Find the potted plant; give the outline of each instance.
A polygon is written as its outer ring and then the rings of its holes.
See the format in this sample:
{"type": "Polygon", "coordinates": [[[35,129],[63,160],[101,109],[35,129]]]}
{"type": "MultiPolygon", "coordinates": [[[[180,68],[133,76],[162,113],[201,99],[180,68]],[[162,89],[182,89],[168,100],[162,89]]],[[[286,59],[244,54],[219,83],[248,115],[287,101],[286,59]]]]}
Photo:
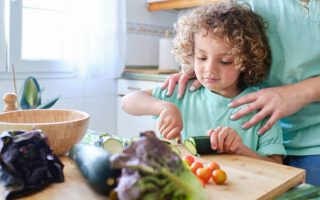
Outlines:
{"type": "Polygon", "coordinates": [[[29,76],[24,82],[23,86],[22,87],[22,91],[20,99],[20,109],[24,110],[29,109],[47,109],[51,107],[57,102],[60,97],[60,96],[54,98],[42,104],[42,100],[41,96],[44,90],[44,88],[40,88],[40,86],[36,78],[32,76],[29,76]]]}

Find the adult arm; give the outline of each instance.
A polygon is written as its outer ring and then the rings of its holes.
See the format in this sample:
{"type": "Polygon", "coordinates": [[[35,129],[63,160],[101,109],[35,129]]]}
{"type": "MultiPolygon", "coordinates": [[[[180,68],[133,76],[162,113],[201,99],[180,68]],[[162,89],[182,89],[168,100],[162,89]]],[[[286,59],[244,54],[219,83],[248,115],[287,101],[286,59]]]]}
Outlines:
{"type": "MultiPolygon", "coordinates": [[[[178,87],[178,99],[182,98],[184,94],[188,80],[194,78],[195,78],[195,74],[188,75],[184,74],[181,70],[181,72],[170,75],[168,79],[166,79],[162,86],[162,89],[164,89],[168,88],[167,95],[167,96],[171,96],[177,84],[179,84],[178,87]]],[[[190,86],[189,89],[190,91],[194,91],[201,87],[201,83],[196,79],[190,86]]]]}
{"type": "Polygon", "coordinates": [[[134,115],[150,115],[159,116],[158,125],[158,129],[164,138],[168,139],[172,139],[180,136],[183,126],[182,118],[179,110],[174,104],[152,97],[152,90],[147,91],[138,91],[132,92],[124,96],[122,100],[122,109],[128,113],[134,115]]]}
{"type": "Polygon", "coordinates": [[[279,119],[286,117],[296,112],[308,104],[315,102],[320,101],[320,77],[316,77],[307,79],[295,84],[263,89],[259,91],[246,95],[240,98],[233,101],[230,105],[230,107],[237,107],[244,104],[249,104],[243,108],[230,117],[233,119],[238,119],[256,110],[259,110],[250,120],[243,124],[243,128],[249,128],[256,124],[265,118],[269,116],[269,119],[263,126],[259,131],[259,134],[262,134],[269,130],[279,119]]]}

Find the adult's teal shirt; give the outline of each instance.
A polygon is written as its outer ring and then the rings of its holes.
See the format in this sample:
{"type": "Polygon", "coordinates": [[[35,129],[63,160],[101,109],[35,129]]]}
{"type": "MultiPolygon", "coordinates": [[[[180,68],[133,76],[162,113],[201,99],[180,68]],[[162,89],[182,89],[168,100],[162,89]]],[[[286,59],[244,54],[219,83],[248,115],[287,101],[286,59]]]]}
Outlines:
{"type": "MultiPolygon", "coordinates": [[[[268,24],[267,34],[272,54],[272,62],[270,74],[264,86],[267,87],[273,87],[296,83],[306,79],[320,75],[320,1],[316,0],[307,1],[301,0],[245,0],[257,14],[261,15],[268,24]]],[[[281,120],[281,125],[283,129],[283,134],[284,144],[288,155],[311,155],[320,154],[320,103],[316,102],[306,106],[296,113],[281,120]]]]}
{"type": "MultiPolygon", "coordinates": [[[[182,138],[185,139],[192,136],[197,136],[206,135],[209,129],[228,126],[234,129],[242,139],[243,143],[248,147],[262,156],[275,155],[285,155],[286,153],[283,144],[281,127],[278,125],[273,126],[267,133],[261,136],[257,134],[258,131],[261,127],[261,123],[249,129],[244,129],[240,126],[253,115],[251,114],[237,121],[230,120],[230,116],[241,108],[228,108],[228,104],[234,99],[224,97],[210,91],[203,87],[191,93],[187,89],[182,99],[177,99],[177,86],[172,96],[168,97],[166,94],[167,90],[162,90],[159,86],[153,90],[153,96],[156,98],[173,103],[178,107],[182,115],[183,123],[182,138]]],[[[239,97],[254,91],[254,88],[248,88],[239,95],[239,97]]]]}

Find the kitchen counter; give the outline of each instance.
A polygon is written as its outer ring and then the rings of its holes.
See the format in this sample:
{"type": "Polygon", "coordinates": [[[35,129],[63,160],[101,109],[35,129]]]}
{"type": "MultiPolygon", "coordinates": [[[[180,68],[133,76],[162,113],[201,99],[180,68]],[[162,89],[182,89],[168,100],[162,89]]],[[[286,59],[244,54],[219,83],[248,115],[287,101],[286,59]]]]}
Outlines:
{"type": "Polygon", "coordinates": [[[170,74],[178,72],[177,70],[160,70],[156,67],[158,66],[136,66],[130,67],[126,67],[120,78],[124,79],[135,80],[151,81],[162,82],[166,80],[170,74]]]}
{"type": "Polygon", "coordinates": [[[124,79],[135,80],[152,81],[161,82],[165,81],[169,74],[153,74],[141,73],[123,72],[123,73],[120,78],[124,79]]]}

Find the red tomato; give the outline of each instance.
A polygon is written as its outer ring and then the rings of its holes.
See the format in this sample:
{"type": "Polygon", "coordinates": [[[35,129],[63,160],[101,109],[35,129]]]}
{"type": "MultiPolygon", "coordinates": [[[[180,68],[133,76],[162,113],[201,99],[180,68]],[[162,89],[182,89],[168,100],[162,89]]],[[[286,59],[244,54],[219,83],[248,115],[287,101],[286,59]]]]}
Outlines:
{"type": "Polygon", "coordinates": [[[211,177],[211,171],[207,168],[199,168],[196,170],[196,174],[198,177],[199,178],[202,180],[203,180],[204,183],[208,183],[211,177]]]}
{"type": "Polygon", "coordinates": [[[218,163],[214,162],[210,162],[207,167],[211,172],[211,174],[214,170],[219,169],[220,169],[220,167],[218,163]]]}
{"type": "Polygon", "coordinates": [[[225,173],[226,172],[220,169],[216,169],[218,170],[214,170],[212,173],[212,180],[218,185],[224,184],[226,182],[227,178],[227,174],[225,173]]]}
{"type": "Polygon", "coordinates": [[[197,177],[201,184],[203,188],[204,188],[206,184],[203,180],[198,177],[197,177]]]}
{"type": "Polygon", "coordinates": [[[194,161],[191,165],[191,170],[195,175],[197,170],[199,168],[203,168],[203,164],[202,163],[198,161],[194,161]]]}
{"type": "Polygon", "coordinates": [[[182,160],[187,162],[189,165],[190,167],[193,162],[194,162],[194,158],[190,155],[187,155],[183,157],[182,160]]]}

